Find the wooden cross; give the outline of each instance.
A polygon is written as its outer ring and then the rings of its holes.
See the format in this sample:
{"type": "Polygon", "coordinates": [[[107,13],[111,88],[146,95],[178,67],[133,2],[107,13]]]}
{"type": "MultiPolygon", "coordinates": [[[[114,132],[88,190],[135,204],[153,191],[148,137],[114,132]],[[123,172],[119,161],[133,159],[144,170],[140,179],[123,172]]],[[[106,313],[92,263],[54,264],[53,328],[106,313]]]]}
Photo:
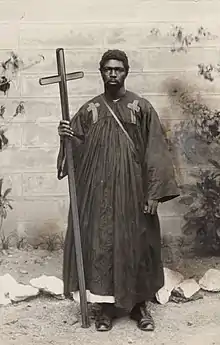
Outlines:
{"type": "MultiPolygon", "coordinates": [[[[65,146],[67,163],[68,175],[68,181],[70,201],[73,223],[74,238],[77,269],[78,276],[80,297],[80,301],[82,320],[82,327],[87,329],[90,325],[89,320],[87,300],[85,284],[85,280],[84,271],[81,241],[79,221],[79,217],[78,213],[76,191],[74,171],[74,165],[71,140],[67,137],[65,140],[65,146]]],[[[67,85],[67,81],[82,78],[85,74],[82,72],[77,72],[66,74],[64,52],[63,48],[57,48],[56,53],[58,75],[42,78],[39,81],[40,85],[47,85],[57,83],[59,83],[60,96],[61,104],[62,116],[63,120],[70,121],[69,110],[68,96],[67,85]]]]}

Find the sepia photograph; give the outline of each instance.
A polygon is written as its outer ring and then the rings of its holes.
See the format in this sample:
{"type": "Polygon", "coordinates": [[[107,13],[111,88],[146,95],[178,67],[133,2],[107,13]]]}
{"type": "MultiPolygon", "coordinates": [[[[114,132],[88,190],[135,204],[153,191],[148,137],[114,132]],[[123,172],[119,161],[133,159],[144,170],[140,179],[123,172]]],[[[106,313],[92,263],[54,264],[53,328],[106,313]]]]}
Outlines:
{"type": "Polygon", "coordinates": [[[133,344],[138,345],[220,345],[220,26],[219,22],[220,0],[92,0],[0,0],[0,286],[0,345],[114,345],[133,344]]]}

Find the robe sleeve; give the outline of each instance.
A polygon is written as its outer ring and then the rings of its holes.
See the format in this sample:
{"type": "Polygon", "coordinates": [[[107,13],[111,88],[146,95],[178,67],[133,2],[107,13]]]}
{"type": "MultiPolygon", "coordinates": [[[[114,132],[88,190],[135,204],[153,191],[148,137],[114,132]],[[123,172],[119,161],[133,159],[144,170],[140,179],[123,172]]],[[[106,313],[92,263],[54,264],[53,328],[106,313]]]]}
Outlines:
{"type": "MultiPolygon", "coordinates": [[[[83,106],[74,116],[71,120],[70,124],[75,134],[74,138],[72,140],[74,163],[75,169],[77,162],[78,158],[77,151],[78,148],[84,141],[85,136],[87,127],[86,124],[85,120],[86,114],[83,106]]],[[[57,178],[60,180],[67,176],[67,164],[64,140],[60,138],[60,146],[57,159],[57,178]]]]}
{"type": "Polygon", "coordinates": [[[143,186],[145,203],[149,200],[157,200],[160,202],[164,202],[170,200],[179,196],[179,189],[176,182],[174,168],[170,152],[169,151],[164,132],[157,113],[151,104],[146,101],[144,105],[143,116],[144,119],[143,124],[143,132],[145,144],[144,160],[143,165],[143,186]]]}

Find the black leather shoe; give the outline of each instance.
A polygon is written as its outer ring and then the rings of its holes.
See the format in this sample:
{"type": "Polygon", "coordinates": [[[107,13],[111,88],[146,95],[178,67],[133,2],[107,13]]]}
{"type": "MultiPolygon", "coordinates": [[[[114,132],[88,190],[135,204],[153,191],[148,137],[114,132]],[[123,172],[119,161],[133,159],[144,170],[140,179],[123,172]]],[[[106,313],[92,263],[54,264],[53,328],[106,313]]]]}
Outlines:
{"type": "Polygon", "coordinates": [[[146,305],[144,302],[136,305],[132,310],[129,317],[137,322],[137,326],[140,330],[145,331],[154,331],[155,327],[154,321],[150,313],[147,309],[146,305]]]}
{"type": "Polygon", "coordinates": [[[100,304],[100,309],[95,319],[95,326],[97,331],[110,331],[112,328],[113,319],[114,317],[113,312],[114,306],[112,305],[107,304],[103,303],[104,304],[100,304]]]}
{"type": "Polygon", "coordinates": [[[100,332],[106,331],[110,331],[112,328],[112,320],[109,316],[105,315],[100,315],[102,316],[97,316],[96,320],[95,321],[95,327],[97,331],[102,331],[100,332]]]}

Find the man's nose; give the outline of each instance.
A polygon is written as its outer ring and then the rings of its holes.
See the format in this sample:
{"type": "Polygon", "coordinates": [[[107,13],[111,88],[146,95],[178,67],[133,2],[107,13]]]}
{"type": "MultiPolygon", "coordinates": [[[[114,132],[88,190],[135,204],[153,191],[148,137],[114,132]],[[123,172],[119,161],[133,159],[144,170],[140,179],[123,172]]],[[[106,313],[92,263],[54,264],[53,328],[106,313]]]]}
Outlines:
{"type": "Polygon", "coordinates": [[[116,71],[113,69],[112,69],[110,75],[110,76],[115,78],[116,76],[117,78],[116,71]]]}

